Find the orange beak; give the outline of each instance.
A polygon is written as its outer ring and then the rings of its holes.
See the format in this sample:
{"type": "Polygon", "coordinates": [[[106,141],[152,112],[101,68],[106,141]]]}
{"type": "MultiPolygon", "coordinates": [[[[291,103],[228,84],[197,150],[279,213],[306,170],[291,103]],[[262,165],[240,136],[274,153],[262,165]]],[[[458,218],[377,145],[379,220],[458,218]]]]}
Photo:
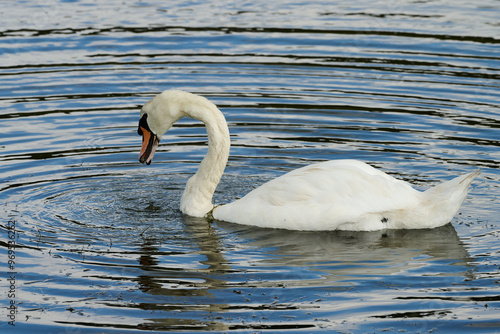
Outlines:
{"type": "Polygon", "coordinates": [[[150,164],[152,160],[159,142],[159,141],[156,135],[144,127],[140,126],[140,129],[142,133],[142,147],[139,156],[139,161],[148,165],[150,164]]]}

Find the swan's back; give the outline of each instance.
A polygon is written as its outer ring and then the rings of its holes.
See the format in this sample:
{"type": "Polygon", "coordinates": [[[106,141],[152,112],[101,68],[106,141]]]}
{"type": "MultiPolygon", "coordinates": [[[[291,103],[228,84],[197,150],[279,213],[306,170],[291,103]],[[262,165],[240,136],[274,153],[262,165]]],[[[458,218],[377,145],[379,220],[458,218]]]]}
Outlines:
{"type": "Polygon", "coordinates": [[[234,202],[214,209],[213,215],[215,219],[263,227],[284,228],[298,230],[376,230],[390,227],[395,218],[394,213],[418,207],[422,200],[423,193],[413,189],[408,183],[396,179],[362,162],[354,160],[333,160],[300,168],[273,180],[252,191],[244,197],[234,202]]]}

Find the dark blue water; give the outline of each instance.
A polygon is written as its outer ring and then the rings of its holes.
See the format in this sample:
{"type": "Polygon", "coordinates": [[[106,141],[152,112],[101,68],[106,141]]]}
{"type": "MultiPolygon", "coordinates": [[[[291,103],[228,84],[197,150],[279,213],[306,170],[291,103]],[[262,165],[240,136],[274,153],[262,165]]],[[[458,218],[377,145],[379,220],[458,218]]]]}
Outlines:
{"type": "Polygon", "coordinates": [[[2,2],[0,9],[0,164],[1,332],[93,333],[158,331],[185,332],[337,332],[341,333],[376,332],[492,333],[500,331],[500,203],[500,109],[499,2],[495,1],[468,2],[464,1],[353,1],[336,5],[329,2],[258,1],[234,3],[223,1],[130,2],[54,1],[2,2]],[[178,207],[184,185],[206,152],[206,133],[201,123],[184,119],[165,135],[151,166],[143,166],[137,161],[141,138],[136,133],[140,107],[157,93],[168,88],[183,89],[206,96],[220,107],[229,123],[232,145],[228,167],[214,198],[219,204],[234,200],[269,179],[306,164],[330,159],[351,158],[363,160],[422,189],[480,167],[481,173],[459,213],[448,226],[432,230],[311,233],[262,229],[181,216],[178,207]]]}

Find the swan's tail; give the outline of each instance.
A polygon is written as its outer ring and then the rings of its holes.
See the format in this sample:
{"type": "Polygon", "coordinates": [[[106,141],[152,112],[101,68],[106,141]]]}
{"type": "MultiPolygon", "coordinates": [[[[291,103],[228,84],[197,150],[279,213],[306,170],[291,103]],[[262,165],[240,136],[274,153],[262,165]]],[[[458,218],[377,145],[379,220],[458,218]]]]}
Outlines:
{"type": "Polygon", "coordinates": [[[472,181],[481,173],[478,169],[477,171],[457,177],[451,180],[442,183],[424,192],[424,199],[429,208],[432,213],[432,219],[434,222],[435,226],[443,225],[451,221],[458,211],[462,203],[465,199],[467,195],[469,187],[472,181]]]}

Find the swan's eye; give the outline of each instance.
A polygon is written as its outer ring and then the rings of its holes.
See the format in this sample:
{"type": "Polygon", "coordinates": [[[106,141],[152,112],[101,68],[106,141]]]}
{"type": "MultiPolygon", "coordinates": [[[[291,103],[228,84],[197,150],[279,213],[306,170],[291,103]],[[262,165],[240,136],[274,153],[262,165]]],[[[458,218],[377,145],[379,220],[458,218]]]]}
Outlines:
{"type": "Polygon", "coordinates": [[[149,124],[148,126],[147,119],[148,115],[146,114],[144,114],[141,118],[139,122],[137,133],[142,136],[143,134],[142,128],[151,132],[150,128],[149,130],[149,124]]]}

